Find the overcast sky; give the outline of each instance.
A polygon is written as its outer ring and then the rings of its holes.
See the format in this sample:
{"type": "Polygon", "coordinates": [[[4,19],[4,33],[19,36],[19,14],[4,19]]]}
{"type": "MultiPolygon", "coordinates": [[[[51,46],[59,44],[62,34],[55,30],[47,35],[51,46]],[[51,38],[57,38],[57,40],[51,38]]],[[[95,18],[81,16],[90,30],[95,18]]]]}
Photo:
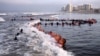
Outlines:
{"type": "MultiPolygon", "coordinates": [[[[30,5],[36,7],[39,5],[60,5],[63,6],[69,3],[72,3],[74,5],[86,4],[90,4],[94,7],[99,7],[100,9],[100,0],[0,0],[0,8],[3,8],[3,9],[2,10],[6,8],[7,9],[7,8],[11,8],[12,5],[15,7],[18,6],[23,6],[21,5],[29,7],[28,5],[30,5]],[[9,6],[10,4],[11,6],[9,6]],[[4,8],[2,7],[6,7],[4,8]],[[17,6],[14,6],[15,5],[17,6]]],[[[48,6],[48,7],[49,7],[50,6],[48,6]]],[[[51,7],[52,7],[53,6],[51,6],[51,7]]]]}
{"type": "Polygon", "coordinates": [[[98,0],[0,0],[0,3],[9,4],[64,4],[72,2],[74,4],[80,4],[83,3],[81,4],[85,3],[98,4],[100,3],[100,1],[98,0]]]}

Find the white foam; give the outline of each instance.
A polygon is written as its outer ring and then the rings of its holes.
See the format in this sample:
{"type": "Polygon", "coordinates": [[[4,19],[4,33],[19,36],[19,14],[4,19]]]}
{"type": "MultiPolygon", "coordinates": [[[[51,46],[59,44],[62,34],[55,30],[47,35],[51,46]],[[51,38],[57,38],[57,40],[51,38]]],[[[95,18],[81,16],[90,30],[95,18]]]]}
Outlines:
{"type": "Polygon", "coordinates": [[[42,13],[32,12],[25,12],[22,14],[25,14],[30,15],[28,14],[33,15],[42,15],[46,13],[42,13]]]}
{"type": "Polygon", "coordinates": [[[31,15],[50,15],[57,14],[57,12],[44,12],[46,13],[42,12],[25,12],[22,14],[31,15]]]}
{"type": "MultiPolygon", "coordinates": [[[[71,52],[66,51],[61,48],[57,46],[57,44],[53,38],[51,36],[40,31],[37,30],[39,29],[37,29],[32,26],[30,25],[32,25],[39,22],[40,21],[33,21],[29,23],[26,23],[22,28],[24,29],[24,33],[25,33],[31,37],[28,37],[28,41],[27,46],[28,46],[34,50],[32,51],[35,51],[41,53],[41,55],[40,54],[34,54],[38,56],[38,55],[43,56],[42,55],[45,56],[63,56],[61,55],[66,56],[73,56],[71,52]],[[44,54],[45,55],[43,55],[43,54],[44,54]]],[[[23,55],[26,56],[32,56],[28,54],[33,53],[31,52],[27,52],[23,55]]]]}
{"type": "Polygon", "coordinates": [[[5,13],[0,13],[0,15],[8,15],[5,13]]]}
{"type": "Polygon", "coordinates": [[[33,26],[35,24],[39,23],[41,21],[39,20],[36,20],[29,22],[29,26],[33,26]]]}
{"type": "Polygon", "coordinates": [[[6,20],[4,18],[0,17],[0,21],[4,22],[6,20]]]}
{"type": "Polygon", "coordinates": [[[59,15],[53,15],[49,17],[52,19],[59,19],[59,15]]]}

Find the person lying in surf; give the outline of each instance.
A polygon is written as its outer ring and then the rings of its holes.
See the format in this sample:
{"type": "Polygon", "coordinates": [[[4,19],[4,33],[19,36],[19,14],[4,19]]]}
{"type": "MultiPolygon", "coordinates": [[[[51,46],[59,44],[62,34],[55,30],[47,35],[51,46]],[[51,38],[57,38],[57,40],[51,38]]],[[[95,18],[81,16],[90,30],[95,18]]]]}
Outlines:
{"type": "Polygon", "coordinates": [[[60,35],[55,33],[51,31],[48,33],[48,34],[52,36],[56,41],[58,46],[62,48],[63,48],[66,42],[66,40],[60,36],[60,35]]]}
{"type": "Polygon", "coordinates": [[[42,28],[40,23],[39,23],[34,26],[40,31],[44,32],[44,30],[42,28]]]}

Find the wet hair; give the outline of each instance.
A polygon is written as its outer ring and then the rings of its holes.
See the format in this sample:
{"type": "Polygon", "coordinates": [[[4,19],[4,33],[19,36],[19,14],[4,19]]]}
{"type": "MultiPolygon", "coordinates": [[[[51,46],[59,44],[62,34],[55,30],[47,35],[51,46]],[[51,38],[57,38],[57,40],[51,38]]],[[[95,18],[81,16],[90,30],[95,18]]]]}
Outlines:
{"type": "Polygon", "coordinates": [[[23,33],[23,29],[20,29],[20,33],[23,33]]]}
{"type": "Polygon", "coordinates": [[[42,24],[40,22],[35,24],[32,26],[36,26],[42,24]]]}
{"type": "Polygon", "coordinates": [[[63,42],[64,45],[66,43],[66,39],[62,38],[61,39],[63,42]]]}
{"type": "Polygon", "coordinates": [[[18,40],[16,35],[14,39],[14,40],[18,40]]]}
{"type": "Polygon", "coordinates": [[[21,33],[17,33],[16,36],[17,36],[21,33]]]}
{"type": "Polygon", "coordinates": [[[62,38],[64,41],[64,45],[66,43],[66,39],[62,38]]]}
{"type": "Polygon", "coordinates": [[[47,32],[50,33],[52,33],[52,31],[47,32]]]}

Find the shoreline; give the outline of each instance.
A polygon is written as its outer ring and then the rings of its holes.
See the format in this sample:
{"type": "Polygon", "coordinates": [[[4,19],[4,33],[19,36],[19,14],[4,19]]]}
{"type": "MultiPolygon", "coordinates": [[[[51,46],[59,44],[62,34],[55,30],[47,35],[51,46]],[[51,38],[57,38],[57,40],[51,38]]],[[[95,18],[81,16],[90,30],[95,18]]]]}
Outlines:
{"type": "Polygon", "coordinates": [[[72,14],[70,13],[82,14],[100,14],[100,13],[96,13],[86,12],[79,12],[73,11],[75,12],[70,12],[64,11],[66,12],[62,11],[60,12],[63,13],[67,13],[72,14]]]}

